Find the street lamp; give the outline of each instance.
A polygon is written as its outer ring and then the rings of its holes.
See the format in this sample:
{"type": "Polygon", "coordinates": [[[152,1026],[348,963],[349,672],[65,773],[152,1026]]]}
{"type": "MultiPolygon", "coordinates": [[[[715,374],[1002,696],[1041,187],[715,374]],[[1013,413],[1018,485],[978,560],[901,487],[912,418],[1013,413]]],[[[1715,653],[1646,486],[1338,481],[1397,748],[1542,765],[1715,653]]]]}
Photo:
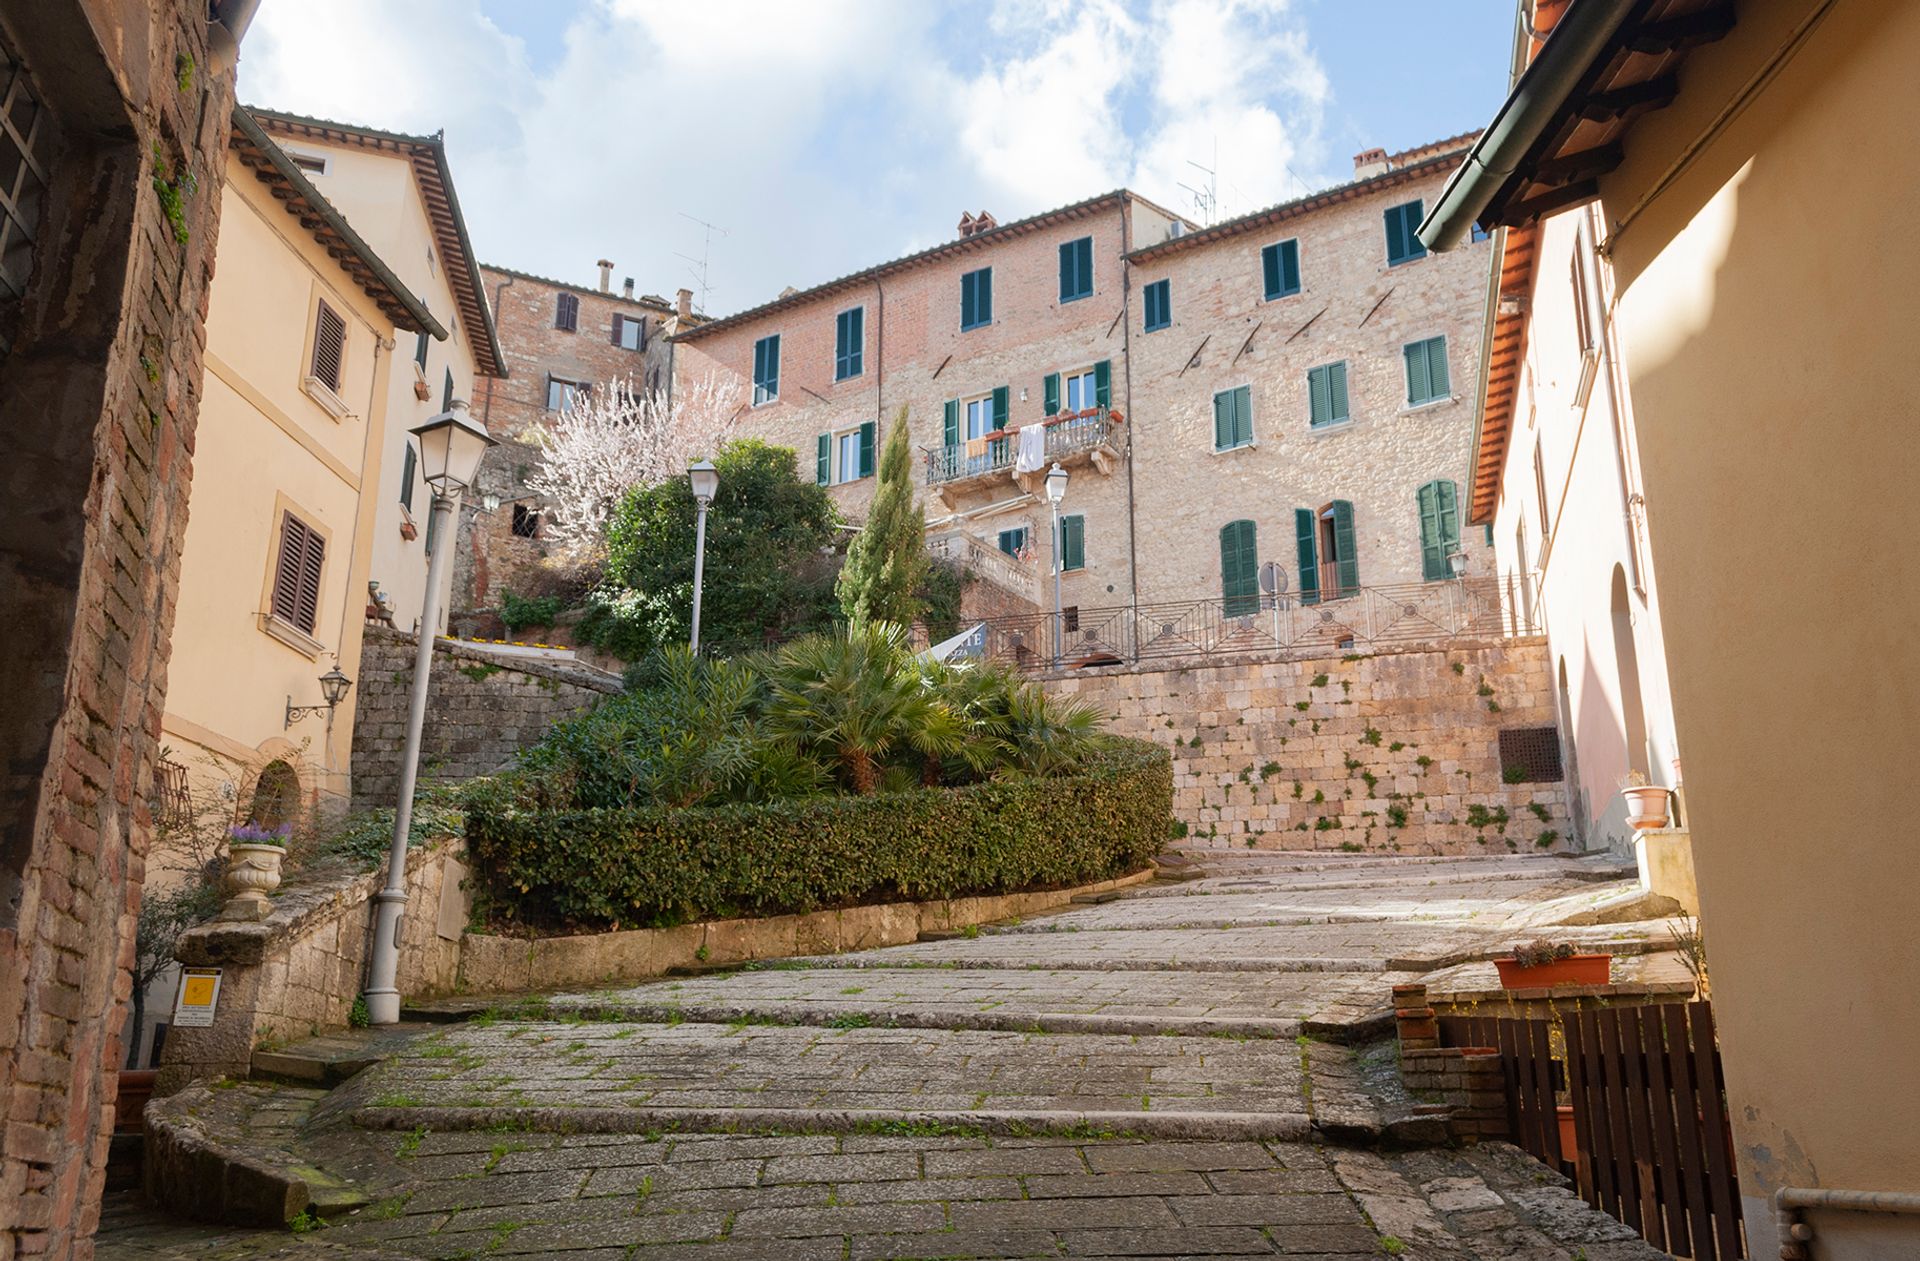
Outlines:
{"type": "Polygon", "coordinates": [[[1456,579],[1464,579],[1467,571],[1468,557],[1464,551],[1455,551],[1448,554],[1446,559],[1452,577],[1456,579]]]}
{"type": "Polygon", "coordinates": [[[352,685],[352,681],[340,671],[337,664],[318,679],[325,704],[309,706],[295,706],[288,695],[284,728],[290,730],[292,723],[312,714],[325,713],[330,734],[335,709],[345,698],[352,685]]]}
{"type": "Polygon", "coordinates": [[[717,492],[718,471],[710,461],[702,460],[690,466],[688,474],[697,509],[695,571],[692,604],[692,619],[690,645],[693,655],[698,656],[700,644],[700,624],[707,511],[717,492]]]}
{"type": "Polygon", "coordinates": [[[452,547],[451,520],[456,500],[475,481],[484,452],[497,443],[470,416],[466,400],[454,399],[449,408],[411,431],[418,441],[425,481],[432,491],[428,536],[439,540],[429,559],[426,591],[423,600],[386,886],[374,896],[377,908],[366,1000],[371,1024],[391,1025],[399,1021],[400,997],[397,987],[399,928],[406,899],[405,878],[410,825],[437,620],[440,585],[452,547]]]}
{"type": "Polygon", "coordinates": [[[1059,508],[1065,494],[1069,475],[1056,461],[1045,478],[1046,494],[1050,504],[1053,543],[1054,611],[1054,667],[1059,668],[1063,647],[1063,616],[1061,591],[1063,563],[1059,508]]]}

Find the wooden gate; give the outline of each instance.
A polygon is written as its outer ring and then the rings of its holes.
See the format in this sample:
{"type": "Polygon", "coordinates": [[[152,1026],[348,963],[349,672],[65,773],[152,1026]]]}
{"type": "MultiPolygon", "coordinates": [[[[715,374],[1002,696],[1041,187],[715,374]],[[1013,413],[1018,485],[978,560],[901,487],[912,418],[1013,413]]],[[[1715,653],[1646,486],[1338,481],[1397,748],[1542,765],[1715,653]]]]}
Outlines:
{"type": "Polygon", "coordinates": [[[1438,1021],[1443,1045],[1498,1047],[1506,1083],[1509,1130],[1517,1146],[1572,1176],[1584,1201],[1635,1228],[1653,1245],[1694,1261],[1739,1261],[1746,1256],[1724,1087],[1709,1003],[1698,1002],[1567,1012],[1558,1022],[1474,1017],[1443,1017],[1438,1021]],[[1558,1107],[1571,1106],[1573,1150],[1563,1151],[1558,1107]]]}

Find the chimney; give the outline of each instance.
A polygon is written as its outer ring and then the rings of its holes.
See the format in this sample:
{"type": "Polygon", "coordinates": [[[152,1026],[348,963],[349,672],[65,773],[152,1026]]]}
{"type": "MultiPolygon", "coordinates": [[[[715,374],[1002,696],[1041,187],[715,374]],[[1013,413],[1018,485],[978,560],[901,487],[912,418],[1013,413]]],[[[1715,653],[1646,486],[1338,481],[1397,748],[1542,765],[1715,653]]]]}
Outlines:
{"type": "Polygon", "coordinates": [[[964,239],[972,234],[974,221],[971,212],[963,212],[957,226],[957,233],[960,238],[964,239]]]}
{"type": "Polygon", "coordinates": [[[676,309],[678,316],[682,319],[690,318],[692,311],[692,290],[685,288],[679,288],[676,293],[676,309]]]}
{"type": "Polygon", "coordinates": [[[1354,175],[1356,179],[1367,179],[1387,173],[1391,168],[1386,151],[1381,148],[1372,148],[1354,155],[1354,175]]]}
{"type": "Polygon", "coordinates": [[[623,281],[623,297],[630,301],[634,298],[635,282],[633,277],[626,277],[623,281]]]}
{"type": "Polygon", "coordinates": [[[977,216],[964,211],[958,225],[958,236],[963,239],[991,229],[997,226],[997,222],[991,214],[983,210],[977,216]]]}
{"type": "Polygon", "coordinates": [[[610,293],[612,270],[614,265],[610,260],[600,259],[597,264],[599,271],[599,290],[603,293],[610,293]]]}

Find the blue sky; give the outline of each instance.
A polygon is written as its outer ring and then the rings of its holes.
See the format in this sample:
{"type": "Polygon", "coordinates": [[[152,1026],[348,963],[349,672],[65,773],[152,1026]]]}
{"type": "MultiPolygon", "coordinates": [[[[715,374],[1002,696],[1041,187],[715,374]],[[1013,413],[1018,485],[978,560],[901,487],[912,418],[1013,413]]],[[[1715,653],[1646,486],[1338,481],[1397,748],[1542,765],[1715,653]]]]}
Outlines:
{"type": "Polygon", "coordinates": [[[602,255],[649,293],[698,286],[689,256],[703,252],[698,218],[722,225],[709,254],[705,307],[722,314],[946,238],[962,210],[989,209],[1004,221],[1123,185],[1198,217],[1186,185],[1206,181],[1190,163],[1216,164],[1220,216],[1240,213],[1347,178],[1360,148],[1404,148],[1484,124],[1504,94],[1514,0],[749,0],[408,0],[335,0],[327,5],[267,0],[242,55],[242,101],[418,133],[445,129],[461,203],[482,259],[584,283],[602,255]]]}

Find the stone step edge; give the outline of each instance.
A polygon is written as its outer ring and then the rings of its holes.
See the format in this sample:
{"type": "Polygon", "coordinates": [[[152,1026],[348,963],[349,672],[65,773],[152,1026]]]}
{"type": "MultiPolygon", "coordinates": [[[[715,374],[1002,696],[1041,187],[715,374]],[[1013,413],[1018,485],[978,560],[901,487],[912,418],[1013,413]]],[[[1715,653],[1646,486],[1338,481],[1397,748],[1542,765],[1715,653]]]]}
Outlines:
{"type": "Polygon", "coordinates": [[[1302,1141],[1310,1136],[1312,1123],[1304,1113],[953,1110],[822,1110],[779,1108],[678,1108],[672,1107],[578,1108],[422,1106],[361,1108],[351,1115],[356,1127],[379,1131],[522,1131],[571,1134],[736,1133],[807,1134],[941,1134],[974,1133],[1002,1137],[1115,1135],[1166,1139],[1302,1141]]]}
{"type": "Polygon", "coordinates": [[[149,1102],[144,1116],[145,1132],[144,1172],[147,1196],[152,1202],[191,1219],[235,1226],[283,1228],[308,1211],[329,1215],[362,1206],[371,1200],[351,1182],[304,1163],[280,1147],[254,1147],[214,1133],[196,1113],[215,1102],[211,1087],[195,1083],[172,1095],[149,1102]]]}

